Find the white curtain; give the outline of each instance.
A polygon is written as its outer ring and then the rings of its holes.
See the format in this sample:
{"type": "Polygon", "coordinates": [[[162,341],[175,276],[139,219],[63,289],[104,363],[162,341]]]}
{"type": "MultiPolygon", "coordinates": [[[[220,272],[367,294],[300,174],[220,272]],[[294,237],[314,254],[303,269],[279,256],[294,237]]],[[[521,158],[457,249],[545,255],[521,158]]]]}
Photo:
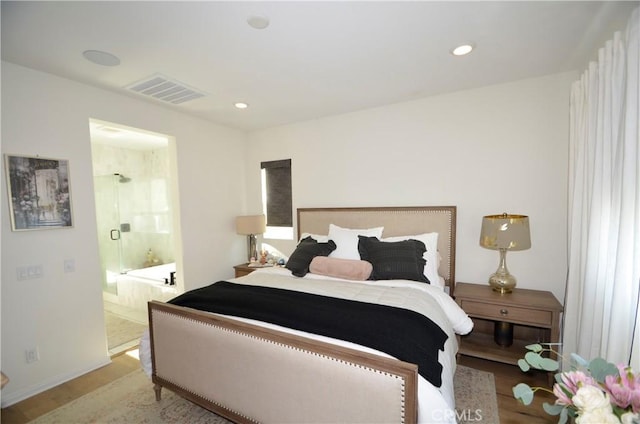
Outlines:
{"type": "Polygon", "coordinates": [[[591,63],[580,79],[573,84],[571,94],[570,119],[568,249],[569,267],[566,293],[563,335],[563,348],[565,355],[574,352],[588,359],[601,357],[615,363],[631,364],[635,370],[640,370],[640,316],[639,312],[640,268],[640,156],[639,109],[640,75],[639,67],[640,49],[639,33],[640,7],[631,14],[625,34],[618,33],[599,50],[598,63],[591,63]]]}

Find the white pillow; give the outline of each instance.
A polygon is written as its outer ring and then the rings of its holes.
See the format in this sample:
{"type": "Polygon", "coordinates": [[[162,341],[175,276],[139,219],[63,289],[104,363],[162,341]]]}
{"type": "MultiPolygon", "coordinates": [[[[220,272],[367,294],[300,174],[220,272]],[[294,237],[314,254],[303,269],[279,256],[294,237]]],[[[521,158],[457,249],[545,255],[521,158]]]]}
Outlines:
{"type": "Polygon", "coordinates": [[[351,229],[343,228],[333,224],[330,224],[328,238],[336,243],[336,249],[329,254],[329,257],[344,259],[361,260],[358,248],[358,235],[381,238],[384,227],[379,227],[367,229],[351,229]]]}
{"type": "Polygon", "coordinates": [[[328,242],[329,238],[327,235],[321,235],[309,233],[304,232],[306,233],[302,233],[302,234],[299,241],[300,241],[310,236],[311,237],[320,243],[324,243],[328,242]]]}
{"type": "Polygon", "coordinates": [[[431,285],[442,287],[442,282],[438,274],[439,258],[439,252],[437,251],[438,241],[438,233],[434,232],[432,233],[426,233],[418,235],[414,235],[390,237],[381,239],[384,242],[394,242],[412,239],[422,241],[425,245],[426,251],[423,257],[426,261],[426,264],[424,270],[424,274],[429,280],[431,285]]]}

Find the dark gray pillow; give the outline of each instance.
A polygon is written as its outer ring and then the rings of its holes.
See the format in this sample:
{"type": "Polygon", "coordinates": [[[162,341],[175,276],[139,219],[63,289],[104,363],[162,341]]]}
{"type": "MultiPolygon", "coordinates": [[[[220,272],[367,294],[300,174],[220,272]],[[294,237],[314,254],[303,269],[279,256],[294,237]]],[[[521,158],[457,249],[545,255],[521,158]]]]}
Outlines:
{"type": "Polygon", "coordinates": [[[332,251],[336,249],[336,244],[331,240],[325,243],[320,243],[310,236],[308,236],[300,241],[296,248],[289,258],[286,264],[286,268],[292,271],[292,274],[299,277],[304,277],[309,271],[310,264],[314,257],[319,256],[328,256],[332,251]]]}
{"type": "Polygon", "coordinates": [[[428,279],[424,274],[424,269],[426,262],[423,256],[426,251],[426,245],[421,241],[413,239],[395,242],[382,242],[378,238],[374,237],[359,236],[358,249],[362,260],[370,262],[374,267],[369,280],[379,280],[402,279],[430,283],[428,279]]]}

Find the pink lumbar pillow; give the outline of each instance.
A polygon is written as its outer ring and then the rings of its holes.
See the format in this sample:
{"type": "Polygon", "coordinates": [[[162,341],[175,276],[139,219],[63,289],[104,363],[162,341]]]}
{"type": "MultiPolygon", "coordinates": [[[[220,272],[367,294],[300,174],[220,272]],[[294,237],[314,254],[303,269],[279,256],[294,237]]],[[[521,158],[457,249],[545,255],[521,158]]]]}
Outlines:
{"type": "Polygon", "coordinates": [[[311,262],[309,267],[309,271],[314,274],[323,275],[338,278],[361,281],[367,280],[371,274],[373,267],[371,263],[366,261],[349,259],[334,258],[322,256],[315,256],[311,262]]]}

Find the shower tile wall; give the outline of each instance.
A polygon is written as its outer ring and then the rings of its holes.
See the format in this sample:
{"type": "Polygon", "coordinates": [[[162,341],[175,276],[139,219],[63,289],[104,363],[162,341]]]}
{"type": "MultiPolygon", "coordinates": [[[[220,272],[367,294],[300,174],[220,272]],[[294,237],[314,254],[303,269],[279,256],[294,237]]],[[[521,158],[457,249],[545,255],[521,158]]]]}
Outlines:
{"type": "MultiPolygon", "coordinates": [[[[151,150],[130,149],[95,143],[92,147],[94,176],[112,175],[116,173],[126,176],[131,181],[117,184],[119,202],[120,224],[130,224],[130,232],[121,232],[123,259],[124,270],[142,268],[147,264],[147,252],[151,249],[158,263],[174,262],[174,240],[172,228],[168,157],[168,148],[158,148],[151,150]]],[[[109,232],[99,235],[99,244],[111,243],[109,232]]],[[[103,207],[113,207],[108,204],[103,207]]],[[[99,192],[96,198],[100,198],[99,192]]]]}

